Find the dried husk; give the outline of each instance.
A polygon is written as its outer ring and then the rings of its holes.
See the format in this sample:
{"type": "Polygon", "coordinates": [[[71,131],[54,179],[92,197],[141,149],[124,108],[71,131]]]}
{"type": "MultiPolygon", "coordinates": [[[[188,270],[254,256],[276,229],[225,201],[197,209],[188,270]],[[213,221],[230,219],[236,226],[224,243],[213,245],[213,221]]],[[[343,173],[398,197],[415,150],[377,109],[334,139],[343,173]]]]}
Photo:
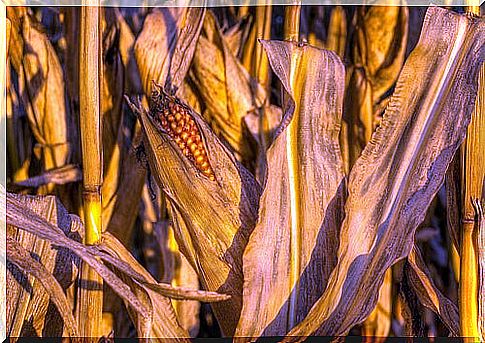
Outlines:
{"type": "Polygon", "coordinates": [[[204,116],[210,124],[215,133],[223,137],[235,152],[240,160],[248,161],[253,158],[251,148],[247,139],[244,135],[243,125],[245,116],[261,107],[265,99],[266,95],[262,87],[253,79],[231,51],[222,34],[212,13],[208,12],[205,18],[201,35],[198,41],[193,60],[193,64],[190,71],[190,76],[207,109],[204,116]]]}
{"type": "Polygon", "coordinates": [[[346,216],[341,230],[338,263],[330,278],[327,289],[308,315],[289,335],[296,336],[313,334],[336,335],[346,334],[353,325],[363,321],[373,308],[377,299],[377,291],[382,282],[385,270],[397,261],[407,256],[412,248],[414,231],[422,220],[431,201],[442,184],[446,169],[459,145],[463,141],[476,96],[478,71],[485,56],[484,43],[485,22],[481,19],[461,15],[433,6],[427,13],[420,42],[405,64],[381,124],[352,170],[349,181],[349,197],[346,204],[346,216]]]}
{"type": "Polygon", "coordinates": [[[191,111],[192,116],[201,133],[210,165],[214,173],[215,182],[200,173],[192,163],[182,153],[178,146],[142,106],[138,104],[138,111],[144,132],[144,141],[151,170],[169,203],[169,211],[173,224],[175,237],[180,249],[197,273],[204,289],[231,295],[231,300],[212,305],[223,332],[227,335],[233,335],[240,314],[242,291],[242,253],[256,220],[260,188],[250,173],[237,162],[234,156],[220,141],[198,114],[191,111]]]}
{"type": "Polygon", "coordinates": [[[205,8],[162,8],[153,10],[145,19],[142,31],[136,40],[134,49],[142,83],[145,94],[151,94],[153,81],[172,88],[179,88],[184,80],[186,71],[189,69],[206,11],[205,8]]]}
{"type": "Polygon", "coordinates": [[[8,7],[7,14],[12,23],[10,52],[12,64],[19,78],[19,94],[29,120],[30,128],[37,142],[36,151],[41,153],[43,164],[45,170],[63,166],[69,158],[69,148],[67,122],[68,112],[66,108],[64,78],[61,65],[54,49],[46,35],[39,29],[38,24],[27,12],[26,8],[16,7],[8,7]]]}
{"type": "Polygon", "coordinates": [[[338,245],[338,229],[342,220],[345,182],[338,140],[344,91],[344,67],[337,56],[332,52],[288,42],[262,41],[272,68],[284,86],[284,117],[275,139],[267,153],[268,175],[260,204],[258,221],[244,254],[244,279],[243,308],[236,335],[245,337],[274,336],[284,335],[296,323],[302,320],[326,287],[326,282],[335,264],[338,245]]]}
{"type": "Polygon", "coordinates": [[[394,7],[374,6],[367,9],[361,8],[357,10],[357,24],[353,39],[352,64],[349,70],[350,79],[348,85],[346,99],[345,118],[348,125],[349,163],[349,170],[360,155],[363,149],[369,140],[376,126],[375,109],[382,97],[396,81],[404,61],[408,27],[408,8],[396,6],[394,7]]]}

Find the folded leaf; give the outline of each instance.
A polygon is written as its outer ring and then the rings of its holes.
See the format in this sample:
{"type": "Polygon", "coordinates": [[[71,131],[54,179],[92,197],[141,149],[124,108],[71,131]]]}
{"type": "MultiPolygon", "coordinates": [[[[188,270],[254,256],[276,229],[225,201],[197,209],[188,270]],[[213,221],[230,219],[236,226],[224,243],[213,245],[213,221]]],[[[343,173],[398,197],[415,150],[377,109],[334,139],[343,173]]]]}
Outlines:
{"type": "Polygon", "coordinates": [[[234,331],[240,314],[242,290],[242,253],[256,220],[260,190],[258,185],[250,173],[238,163],[230,151],[224,146],[199,115],[179,100],[166,94],[157,87],[158,91],[152,98],[152,104],[149,113],[139,105],[136,110],[139,114],[144,132],[144,141],[151,170],[162,190],[168,199],[170,216],[174,225],[174,234],[180,249],[198,274],[204,289],[211,290],[231,295],[232,299],[212,305],[224,333],[230,336],[234,331]],[[169,129],[168,122],[175,125],[175,129],[169,129]],[[185,136],[186,128],[190,128],[190,134],[185,136]]]}
{"type": "Polygon", "coordinates": [[[485,56],[485,23],[483,19],[461,15],[433,6],[427,13],[420,42],[408,59],[401,73],[393,96],[387,108],[382,122],[352,170],[349,180],[349,197],[346,204],[346,217],[342,225],[337,265],[331,276],[326,290],[307,316],[289,335],[297,336],[315,333],[326,335],[345,335],[351,327],[365,319],[375,305],[378,290],[386,270],[397,261],[407,256],[412,248],[415,229],[423,220],[428,206],[443,182],[444,175],[453,155],[464,138],[476,96],[478,71],[485,56]]]}
{"type": "Polygon", "coordinates": [[[267,153],[268,176],[260,204],[259,219],[244,254],[244,281],[243,308],[236,336],[258,337],[264,335],[283,335],[294,325],[304,317],[325,288],[327,280],[336,262],[338,230],[342,221],[345,182],[338,140],[344,89],[344,67],[335,53],[289,42],[262,41],[272,68],[284,87],[284,118],[278,134],[267,153]]]}

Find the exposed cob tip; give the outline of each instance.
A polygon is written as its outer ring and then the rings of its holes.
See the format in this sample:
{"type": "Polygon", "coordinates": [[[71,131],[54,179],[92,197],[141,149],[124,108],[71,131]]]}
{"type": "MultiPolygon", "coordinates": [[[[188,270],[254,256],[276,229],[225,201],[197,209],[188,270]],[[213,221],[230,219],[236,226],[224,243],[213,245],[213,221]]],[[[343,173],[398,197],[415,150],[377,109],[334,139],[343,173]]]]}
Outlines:
{"type": "Polygon", "coordinates": [[[153,82],[153,89],[151,97],[150,110],[151,116],[157,120],[161,126],[177,144],[184,156],[188,158],[203,175],[214,181],[215,177],[213,170],[209,163],[206,150],[199,130],[190,112],[190,109],[184,105],[175,97],[169,95],[164,92],[161,86],[153,82]]]}

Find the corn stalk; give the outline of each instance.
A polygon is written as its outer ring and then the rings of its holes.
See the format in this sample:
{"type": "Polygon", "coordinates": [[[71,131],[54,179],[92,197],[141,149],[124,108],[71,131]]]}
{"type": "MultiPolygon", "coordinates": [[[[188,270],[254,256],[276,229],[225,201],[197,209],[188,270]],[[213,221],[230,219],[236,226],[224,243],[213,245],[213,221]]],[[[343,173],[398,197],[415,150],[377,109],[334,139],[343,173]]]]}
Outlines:
{"type": "MultiPolygon", "coordinates": [[[[462,215],[461,238],[459,299],[461,336],[475,340],[479,340],[478,317],[478,289],[479,285],[478,272],[478,255],[476,237],[475,233],[478,229],[478,223],[472,201],[473,198],[483,199],[483,186],[485,179],[485,151],[483,147],[485,143],[485,109],[484,100],[485,68],[483,64],[478,77],[479,89],[474,111],[467,132],[466,139],[462,147],[462,215]]],[[[480,6],[469,6],[466,11],[480,16],[480,6]]]]}
{"type": "MultiPolygon", "coordinates": [[[[102,78],[100,20],[100,8],[93,6],[83,6],[81,10],[79,46],[79,77],[80,119],[83,169],[83,205],[85,228],[85,244],[92,245],[98,243],[102,230],[102,212],[101,195],[102,173],[103,167],[101,141],[100,108],[100,82],[102,78]]],[[[80,326],[81,335],[85,337],[97,337],[101,336],[102,310],[102,279],[94,270],[87,265],[83,263],[78,293],[79,301],[77,309],[77,319],[80,326]]]]}

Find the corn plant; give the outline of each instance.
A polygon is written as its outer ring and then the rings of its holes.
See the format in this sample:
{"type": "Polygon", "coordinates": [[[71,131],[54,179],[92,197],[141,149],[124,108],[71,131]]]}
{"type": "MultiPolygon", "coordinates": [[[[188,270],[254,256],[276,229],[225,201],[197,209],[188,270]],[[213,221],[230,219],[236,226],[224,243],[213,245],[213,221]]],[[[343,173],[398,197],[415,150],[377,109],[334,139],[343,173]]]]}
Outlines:
{"type": "Polygon", "coordinates": [[[7,206],[7,328],[9,336],[136,337],[185,341],[194,336],[223,335],[242,341],[277,335],[284,342],[300,341],[309,336],[341,336],[355,333],[380,341],[389,336],[450,335],[485,340],[483,179],[485,21],[478,16],[430,6],[425,13],[404,7],[328,7],[291,5],[284,7],[171,8],[127,9],[92,7],[54,9],[8,8],[7,115],[8,188],[1,190],[7,206]],[[271,31],[276,18],[283,18],[283,24],[271,31]]]}

